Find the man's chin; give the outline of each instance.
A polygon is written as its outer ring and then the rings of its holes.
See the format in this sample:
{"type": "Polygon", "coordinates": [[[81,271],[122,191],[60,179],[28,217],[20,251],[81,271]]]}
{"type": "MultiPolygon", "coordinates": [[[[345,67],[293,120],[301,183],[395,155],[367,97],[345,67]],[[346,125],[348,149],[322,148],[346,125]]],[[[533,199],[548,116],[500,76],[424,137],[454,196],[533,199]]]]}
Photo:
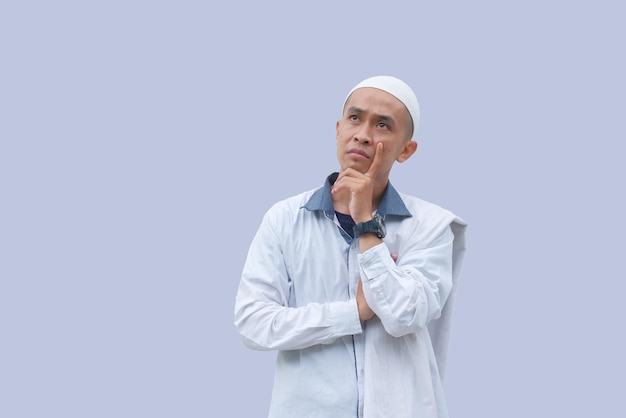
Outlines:
{"type": "Polygon", "coordinates": [[[348,168],[349,168],[353,169],[362,173],[366,173],[368,170],[371,164],[369,161],[348,161],[343,164],[342,171],[348,168]]]}

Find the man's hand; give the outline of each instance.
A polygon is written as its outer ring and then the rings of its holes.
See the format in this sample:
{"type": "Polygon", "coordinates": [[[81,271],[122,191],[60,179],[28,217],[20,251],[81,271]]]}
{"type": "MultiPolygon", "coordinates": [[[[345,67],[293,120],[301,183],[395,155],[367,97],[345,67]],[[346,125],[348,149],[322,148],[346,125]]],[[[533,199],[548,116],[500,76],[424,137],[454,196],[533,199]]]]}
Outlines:
{"type": "Polygon", "coordinates": [[[361,322],[365,321],[371,318],[375,315],[373,311],[370,308],[365,297],[362,287],[363,285],[361,280],[359,280],[356,298],[359,316],[361,322]]]}
{"type": "Polygon", "coordinates": [[[342,171],[335,182],[332,191],[333,194],[344,192],[349,192],[349,208],[350,214],[356,223],[367,221],[372,219],[373,205],[373,197],[375,181],[382,163],[383,155],[383,143],[378,143],[375,150],[374,158],[367,172],[362,173],[352,168],[348,168],[342,171]]]}

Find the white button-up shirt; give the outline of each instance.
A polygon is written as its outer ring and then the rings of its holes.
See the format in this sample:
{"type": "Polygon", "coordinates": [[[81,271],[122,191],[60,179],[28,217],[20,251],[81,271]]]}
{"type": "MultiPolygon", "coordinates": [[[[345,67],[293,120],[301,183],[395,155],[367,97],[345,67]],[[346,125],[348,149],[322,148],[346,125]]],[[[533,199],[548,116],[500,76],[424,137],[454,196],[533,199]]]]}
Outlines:
{"type": "Polygon", "coordinates": [[[235,323],[247,347],[260,350],[278,350],[269,418],[352,418],[359,417],[372,418],[447,417],[442,382],[456,283],[465,247],[465,223],[452,213],[438,206],[411,196],[400,194],[389,184],[377,211],[385,220],[387,233],[383,243],[359,255],[358,238],[353,239],[341,228],[333,210],[330,189],[334,177],[330,176],[321,188],[309,191],[277,203],[267,212],[249,249],[235,302],[235,323]],[[361,278],[369,306],[377,315],[368,321],[360,322],[356,301],[357,285],[361,278]],[[397,262],[392,259],[391,254],[398,254],[397,262]]]}

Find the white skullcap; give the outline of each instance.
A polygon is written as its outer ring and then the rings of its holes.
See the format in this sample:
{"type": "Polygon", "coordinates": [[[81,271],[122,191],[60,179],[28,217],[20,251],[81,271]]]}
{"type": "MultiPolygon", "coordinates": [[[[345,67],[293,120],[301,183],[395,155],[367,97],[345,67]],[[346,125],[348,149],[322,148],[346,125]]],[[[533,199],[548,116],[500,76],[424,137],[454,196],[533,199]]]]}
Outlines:
{"type": "Polygon", "coordinates": [[[344,102],[344,109],[350,95],[357,89],[367,87],[379,89],[391,94],[403,103],[407,109],[412,119],[413,125],[413,132],[417,131],[420,117],[419,103],[412,89],[406,83],[399,79],[391,76],[373,76],[375,77],[368,78],[356,85],[348,94],[344,102]]]}

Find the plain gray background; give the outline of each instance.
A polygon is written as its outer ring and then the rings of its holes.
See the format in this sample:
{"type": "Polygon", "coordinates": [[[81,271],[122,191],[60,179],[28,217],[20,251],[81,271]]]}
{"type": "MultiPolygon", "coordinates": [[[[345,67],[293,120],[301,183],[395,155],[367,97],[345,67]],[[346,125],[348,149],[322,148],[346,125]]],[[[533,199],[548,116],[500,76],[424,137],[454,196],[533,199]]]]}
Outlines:
{"type": "Polygon", "coordinates": [[[381,74],[397,75],[414,87],[422,108],[418,153],[392,171],[392,183],[399,189],[449,208],[469,222],[468,250],[459,288],[446,384],[451,417],[623,416],[624,290],[623,155],[625,103],[624,12],[618,1],[436,2],[225,2],[128,0],[100,2],[4,2],[0,12],[0,417],[264,417],[269,403],[274,353],[245,350],[232,324],[234,296],[247,248],[266,209],[275,201],[318,186],[336,168],[334,130],[346,93],[363,78],[381,74]]]}

